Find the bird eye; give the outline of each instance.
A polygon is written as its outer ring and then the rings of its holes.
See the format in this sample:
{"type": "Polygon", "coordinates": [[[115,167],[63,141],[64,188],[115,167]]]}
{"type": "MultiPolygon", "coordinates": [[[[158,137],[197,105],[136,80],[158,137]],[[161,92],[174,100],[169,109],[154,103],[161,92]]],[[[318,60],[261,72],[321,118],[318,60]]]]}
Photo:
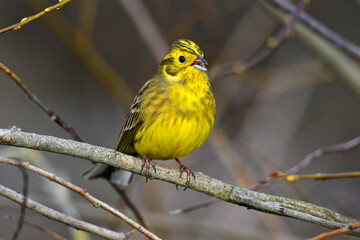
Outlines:
{"type": "Polygon", "coordinates": [[[184,56],[180,56],[179,59],[179,60],[181,63],[185,62],[185,57],[184,56]]]}

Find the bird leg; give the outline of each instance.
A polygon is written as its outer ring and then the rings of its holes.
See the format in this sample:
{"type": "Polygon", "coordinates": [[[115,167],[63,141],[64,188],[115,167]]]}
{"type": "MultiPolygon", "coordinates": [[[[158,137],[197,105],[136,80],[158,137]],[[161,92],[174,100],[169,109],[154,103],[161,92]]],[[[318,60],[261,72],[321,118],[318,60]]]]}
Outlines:
{"type": "Polygon", "coordinates": [[[151,159],[149,158],[144,154],[142,158],[143,160],[141,167],[141,170],[139,171],[142,171],[146,164],[145,173],[146,181],[144,182],[147,182],[150,175],[149,173],[150,167],[151,166],[153,167],[155,174],[156,172],[156,170],[155,165],[151,159]]]}
{"type": "MultiPolygon", "coordinates": [[[[177,158],[175,158],[175,159],[179,165],[180,173],[180,178],[181,178],[184,171],[187,173],[187,177],[186,184],[184,190],[185,191],[188,187],[190,183],[191,174],[194,178],[195,181],[195,176],[193,172],[186,166],[177,158]]],[[[177,189],[177,184],[176,187],[177,189]]]]}

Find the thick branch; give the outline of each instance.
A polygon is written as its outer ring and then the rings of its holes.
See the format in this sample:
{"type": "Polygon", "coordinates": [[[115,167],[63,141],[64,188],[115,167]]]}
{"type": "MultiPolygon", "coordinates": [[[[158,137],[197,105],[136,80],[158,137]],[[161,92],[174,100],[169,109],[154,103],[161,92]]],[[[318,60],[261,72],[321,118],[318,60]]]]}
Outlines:
{"type": "MultiPolygon", "coordinates": [[[[349,224],[357,222],[357,220],[342,215],[329,209],[305,202],[292,199],[255,192],[231,185],[197,172],[196,179],[191,181],[189,188],[220,199],[235,204],[260,211],[293,218],[313,223],[333,229],[343,227],[349,224]]],[[[140,168],[143,160],[117,152],[111,149],[54,137],[22,132],[15,129],[0,129],[0,144],[13,146],[22,147],[68,155],[106,164],[132,172],[140,175],[144,175],[140,168]]],[[[171,168],[160,164],[156,164],[157,173],[152,173],[152,178],[184,186],[187,177],[180,178],[178,169],[171,168]]],[[[350,234],[360,236],[360,231],[356,230],[348,233],[350,234]]]]}

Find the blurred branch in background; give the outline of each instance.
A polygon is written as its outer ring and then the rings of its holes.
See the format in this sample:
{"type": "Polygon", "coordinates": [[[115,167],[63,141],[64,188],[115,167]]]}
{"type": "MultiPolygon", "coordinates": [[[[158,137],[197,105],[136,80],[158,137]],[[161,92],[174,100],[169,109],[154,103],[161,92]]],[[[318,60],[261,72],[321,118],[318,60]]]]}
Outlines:
{"type": "MultiPolygon", "coordinates": [[[[22,162],[1,157],[0,158],[0,163],[12,165],[20,167],[31,171],[47,178],[52,181],[65,187],[77,193],[94,205],[94,207],[99,207],[105,210],[119,218],[127,223],[132,227],[142,233],[146,236],[151,239],[161,239],[134,221],[123,214],[119,211],[113,208],[107,204],[95,198],[88,193],[83,189],[51,173],[39,168],[32,165],[27,162],[22,162]]],[[[72,226],[76,228],[73,224],[72,226]]],[[[26,206],[26,201],[25,204],[26,206]]]]}
{"type": "Polygon", "coordinates": [[[168,44],[162,34],[147,8],[145,6],[143,1],[135,0],[130,1],[124,0],[118,0],[118,3],[122,5],[127,12],[131,18],[142,38],[143,39],[157,62],[161,62],[164,57],[166,53],[168,48],[168,44]]]}
{"type": "MultiPolygon", "coordinates": [[[[295,35],[317,54],[325,60],[336,72],[342,76],[341,80],[344,79],[357,94],[360,94],[360,67],[355,61],[338,49],[332,44],[322,37],[311,30],[307,26],[299,22],[295,24],[294,29],[295,35]]],[[[263,7],[275,17],[279,19],[283,19],[284,14],[276,8],[267,2],[262,0],[259,1],[263,7]]]]}
{"type": "Polygon", "coordinates": [[[291,16],[287,19],[285,19],[285,23],[283,27],[278,30],[273,36],[269,37],[261,47],[245,60],[241,62],[237,61],[232,63],[227,63],[221,64],[217,66],[212,68],[210,79],[216,80],[227,76],[232,74],[236,74],[238,75],[242,74],[247,70],[257,65],[264,60],[273,53],[275,49],[279,47],[283,42],[289,35],[293,26],[299,15],[303,10],[307,1],[305,0],[299,0],[295,9],[292,11],[291,16]]]}
{"type": "MultiPolygon", "coordinates": [[[[88,40],[92,39],[93,30],[95,21],[96,20],[96,16],[98,5],[98,0],[81,0],[79,6],[79,10],[76,28],[77,30],[77,34],[80,33],[88,40]]],[[[81,39],[80,42],[81,44],[81,39]]]]}
{"type": "MultiPolygon", "coordinates": [[[[103,58],[99,52],[94,48],[92,44],[83,34],[78,32],[74,27],[69,20],[64,17],[61,13],[49,15],[47,18],[41,18],[44,22],[74,54],[78,57],[80,61],[105,90],[106,90],[115,102],[124,109],[128,109],[132,101],[133,95],[134,95],[131,90],[127,85],[115,71],[103,58]]],[[[29,7],[31,9],[36,12],[49,2],[45,0],[39,0],[37,1],[23,0],[29,7]]]]}
{"type": "MultiPolygon", "coordinates": [[[[208,195],[219,198],[225,201],[252,209],[281,216],[285,216],[308,222],[313,223],[333,229],[357,222],[357,220],[340,214],[329,209],[301,201],[267,194],[250,191],[236,186],[230,185],[197,172],[195,181],[191,181],[189,188],[208,195]]],[[[113,150],[84,143],[47,136],[38,135],[33,133],[27,133],[14,130],[4,129],[0,129],[0,144],[5,145],[29,148],[37,150],[57,153],[85,159],[106,164],[129,171],[143,176],[146,174],[141,171],[142,160],[119,152],[115,154],[113,150]]],[[[152,176],[152,178],[183,186],[187,183],[185,178],[179,178],[179,170],[155,163],[157,171],[152,176]]],[[[348,234],[360,236],[360,231],[353,231],[348,234]]]]}
{"type": "MultiPolygon", "coordinates": [[[[339,47],[345,50],[357,58],[360,59],[360,47],[344,38],[340,35],[328,28],[323,24],[305,12],[301,12],[299,16],[299,19],[304,23],[320,34],[328,40],[332,42],[339,47]]],[[[282,9],[289,12],[293,12],[295,10],[295,6],[288,1],[284,0],[270,0],[273,4],[282,9]]]]}

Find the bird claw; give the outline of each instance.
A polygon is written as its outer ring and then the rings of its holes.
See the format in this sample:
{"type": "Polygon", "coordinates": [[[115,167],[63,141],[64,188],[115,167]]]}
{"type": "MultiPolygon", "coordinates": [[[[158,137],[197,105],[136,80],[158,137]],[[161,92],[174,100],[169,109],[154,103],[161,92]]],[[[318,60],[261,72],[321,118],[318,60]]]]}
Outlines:
{"type": "Polygon", "coordinates": [[[150,169],[150,165],[153,169],[155,174],[156,172],[156,170],[154,162],[149,158],[145,155],[143,157],[143,161],[141,167],[141,171],[140,169],[141,173],[144,168],[146,164],[145,173],[145,178],[146,178],[145,182],[147,182],[149,178],[150,174],[149,175],[150,169]]]}
{"type": "Polygon", "coordinates": [[[195,181],[195,176],[193,172],[194,171],[192,171],[187,167],[185,165],[181,165],[183,166],[180,166],[180,178],[181,178],[184,171],[186,172],[187,176],[187,178],[185,186],[184,191],[189,187],[191,175],[192,175],[195,181]]]}
{"type": "MultiPolygon", "coordinates": [[[[178,159],[174,159],[178,162],[180,171],[180,178],[181,178],[184,172],[185,171],[187,175],[187,178],[185,186],[184,191],[189,187],[191,175],[192,175],[195,181],[195,176],[193,171],[192,171],[186,166],[178,159]]],[[[176,188],[178,191],[178,187],[176,184],[176,188]]]]}

